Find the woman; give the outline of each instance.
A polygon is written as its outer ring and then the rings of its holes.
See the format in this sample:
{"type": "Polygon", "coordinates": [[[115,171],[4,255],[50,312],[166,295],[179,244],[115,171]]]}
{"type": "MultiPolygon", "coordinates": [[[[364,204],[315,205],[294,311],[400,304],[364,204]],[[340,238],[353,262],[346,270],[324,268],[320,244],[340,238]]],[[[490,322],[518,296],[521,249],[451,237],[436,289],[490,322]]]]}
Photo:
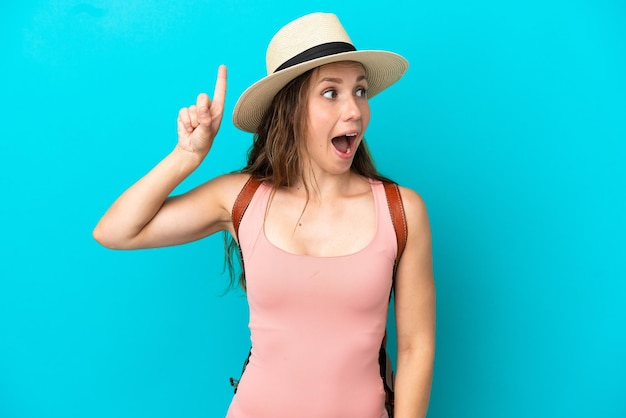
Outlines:
{"type": "MultiPolygon", "coordinates": [[[[130,249],[176,245],[200,239],[219,231],[227,231],[239,242],[245,267],[245,280],[250,308],[251,355],[227,417],[359,417],[386,418],[383,387],[378,368],[378,350],[383,337],[397,245],[381,183],[385,179],[376,172],[363,138],[370,119],[368,99],[401,78],[408,65],[404,58],[386,51],[357,51],[335,15],[316,12],[289,23],[274,36],[267,50],[268,75],[245,91],[235,106],[233,122],[241,129],[255,134],[247,165],[241,172],[218,177],[180,196],[168,197],[175,187],[199,166],[207,155],[221,124],[226,89],[226,68],[220,66],[213,100],[201,93],[195,105],[180,110],[178,120],[178,145],[164,160],[118,198],[93,230],[95,239],[109,248],[130,249]],[[236,235],[232,219],[232,207],[239,193],[251,176],[263,182],[252,198],[236,235]]],[[[395,418],[426,416],[433,370],[435,301],[428,220],[423,200],[410,189],[400,187],[408,230],[406,247],[398,264],[394,281],[398,354],[395,387],[395,418]]]]}

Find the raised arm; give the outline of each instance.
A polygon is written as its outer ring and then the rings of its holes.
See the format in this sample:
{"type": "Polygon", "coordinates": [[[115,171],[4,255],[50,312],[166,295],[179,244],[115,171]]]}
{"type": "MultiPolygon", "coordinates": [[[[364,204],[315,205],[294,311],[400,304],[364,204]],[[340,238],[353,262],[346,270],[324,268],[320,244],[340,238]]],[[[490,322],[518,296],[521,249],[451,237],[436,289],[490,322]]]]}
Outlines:
{"type": "Polygon", "coordinates": [[[406,247],[398,266],[395,287],[395,307],[397,334],[397,370],[395,384],[395,418],[422,418],[426,416],[429,402],[432,379],[435,345],[435,292],[432,262],[431,237],[428,216],[423,200],[412,189],[400,188],[406,212],[408,235],[406,247]]]}
{"type": "Polygon", "coordinates": [[[100,220],[93,231],[94,238],[104,246],[117,249],[149,248],[179,244],[199,239],[212,233],[230,227],[230,201],[238,183],[243,184],[237,176],[224,176],[213,180],[183,195],[169,198],[171,191],[199,166],[209,152],[222,120],[226,90],[226,67],[220,66],[212,101],[205,93],[199,95],[195,105],[180,110],[178,117],[178,142],[174,150],[148,173],[128,189],[117,199],[100,220]]]}

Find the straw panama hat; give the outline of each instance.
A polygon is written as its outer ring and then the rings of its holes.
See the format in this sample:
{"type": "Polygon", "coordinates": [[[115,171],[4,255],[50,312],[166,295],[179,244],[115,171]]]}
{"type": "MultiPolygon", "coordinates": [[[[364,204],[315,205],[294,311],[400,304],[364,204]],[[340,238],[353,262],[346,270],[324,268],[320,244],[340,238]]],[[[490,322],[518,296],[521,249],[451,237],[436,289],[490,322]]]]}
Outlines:
{"type": "Polygon", "coordinates": [[[336,15],[328,13],[313,13],[299,18],[282,27],[274,36],[268,45],[266,56],[267,76],[255,83],[243,92],[236,104],[233,113],[233,124],[245,132],[255,132],[271,102],[276,94],[293,79],[307,71],[322,65],[346,60],[359,62],[364,66],[368,83],[368,97],[372,97],[399,80],[408,68],[408,62],[404,57],[392,52],[377,50],[363,50],[357,51],[336,15]]]}

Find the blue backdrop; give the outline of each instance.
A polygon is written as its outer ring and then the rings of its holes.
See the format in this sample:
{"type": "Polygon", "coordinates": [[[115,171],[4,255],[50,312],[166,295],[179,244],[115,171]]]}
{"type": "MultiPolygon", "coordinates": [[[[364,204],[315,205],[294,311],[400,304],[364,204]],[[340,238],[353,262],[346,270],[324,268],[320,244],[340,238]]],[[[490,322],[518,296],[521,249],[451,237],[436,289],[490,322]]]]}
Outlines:
{"type": "MultiPolygon", "coordinates": [[[[626,4],[619,0],[431,1],[319,1],[307,6],[291,1],[35,0],[0,5],[0,128],[0,224],[0,416],[8,418],[139,417],[221,417],[233,395],[227,379],[238,375],[249,346],[245,297],[238,291],[221,296],[226,287],[220,235],[176,248],[126,252],[107,251],[91,239],[91,228],[115,197],[171,150],[175,143],[177,110],[193,101],[198,91],[212,92],[218,64],[226,63],[230,70],[227,115],[239,94],[264,74],[264,52],[271,35],[287,21],[314,10],[338,13],[358,48],[391,49],[405,55],[412,65],[404,79],[371,102],[373,118],[367,135],[381,172],[420,192],[428,204],[432,223],[438,302],[437,354],[430,417],[626,417],[626,242],[626,168],[626,4]]],[[[179,189],[184,191],[212,177],[241,167],[251,137],[234,129],[228,117],[208,159],[179,189]]]]}

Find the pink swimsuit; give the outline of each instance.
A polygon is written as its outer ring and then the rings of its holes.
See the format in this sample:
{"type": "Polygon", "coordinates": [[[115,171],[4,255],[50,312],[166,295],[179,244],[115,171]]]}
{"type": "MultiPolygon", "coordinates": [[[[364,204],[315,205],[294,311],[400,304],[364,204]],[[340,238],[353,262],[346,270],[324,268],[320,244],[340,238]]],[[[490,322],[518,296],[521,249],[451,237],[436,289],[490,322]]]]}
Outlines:
{"type": "Polygon", "coordinates": [[[376,418],[387,417],[384,407],[384,391],[379,371],[378,354],[385,329],[393,266],[397,248],[396,240],[382,183],[372,181],[377,223],[376,235],[367,246],[354,254],[334,257],[317,257],[291,254],[271,244],[264,234],[263,224],[271,188],[262,183],[251,202],[241,222],[239,237],[245,262],[252,348],[251,357],[228,412],[227,418],[376,418]]]}

